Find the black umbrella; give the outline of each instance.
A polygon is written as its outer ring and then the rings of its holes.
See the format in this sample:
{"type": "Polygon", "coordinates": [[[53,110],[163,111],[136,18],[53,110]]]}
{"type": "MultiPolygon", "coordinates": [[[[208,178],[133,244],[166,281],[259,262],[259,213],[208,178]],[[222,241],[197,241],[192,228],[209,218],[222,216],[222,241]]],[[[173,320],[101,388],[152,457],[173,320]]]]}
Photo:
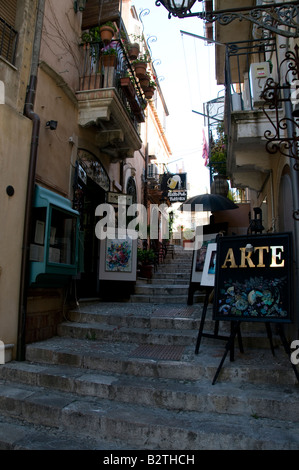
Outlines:
{"type": "Polygon", "coordinates": [[[218,211],[234,209],[239,208],[234,202],[227,198],[218,194],[202,194],[190,198],[183,203],[180,207],[180,211],[195,211],[200,209],[195,206],[202,204],[202,211],[212,211],[210,212],[218,211]]]}

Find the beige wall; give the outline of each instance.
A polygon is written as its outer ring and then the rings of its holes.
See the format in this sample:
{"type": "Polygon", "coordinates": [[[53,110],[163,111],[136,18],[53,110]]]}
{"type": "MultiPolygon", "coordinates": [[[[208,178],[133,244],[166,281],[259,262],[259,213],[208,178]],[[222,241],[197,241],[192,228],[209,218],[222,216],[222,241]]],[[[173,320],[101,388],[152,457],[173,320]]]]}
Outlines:
{"type": "Polygon", "coordinates": [[[0,80],[5,84],[5,104],[0,104],[0,127],[1,131],[0,148],[0,215],[1,219],[0,240],[0,340],[7,344],[14,344],[13,358],[16,353],[18,326],[20,271],[22,251],[23,228],[29,157],[31,140],[32,122],[23,115],[26,91],[30,76],[32,47],[35,29],[37,0],[18,1],[18,9],[15,27],[19,34],[15,66],[0,58],[0,80]],[[8,185],[14,187],[14,194],[9,197],[5,191],[8,185]]]}
{"type": "Polygon", "coordinates": [[[0,186],[1,190],[0,217],[1,222],[0,237],[0,338],[5,344],[12,343],[16,346],[17,341],[20,270],[22,250],[23,227],[28,168],[32,122],[6,105],[0,105],[0,123],[1,133],[5,138],[0,139],[0,186]],[[13,196],[9,197],[6,193],[6,188],[9,185],[13,186],[15,191],[13,196]]]}

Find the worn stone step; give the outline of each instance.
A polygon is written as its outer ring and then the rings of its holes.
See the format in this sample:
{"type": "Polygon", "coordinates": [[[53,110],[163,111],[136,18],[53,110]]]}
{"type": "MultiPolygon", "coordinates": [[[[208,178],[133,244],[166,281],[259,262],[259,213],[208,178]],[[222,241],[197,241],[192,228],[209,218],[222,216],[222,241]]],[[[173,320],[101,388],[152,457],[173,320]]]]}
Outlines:
{"type": "MultiPolygon", "coordinates": [[[[215,344],[211,344],[209,339],[203,339],[198,355],[194,354],[195,345],[184,346],[139,344],[129,343],[111,343],[82,339],[56,337],[49,340],[28,345],[26,349],[26,359],[31,362],[50,364],[68,365],[111,373],[119,373],[141,377],[150,377],[183,380],[195,380],[206,379],[212,382],[225,351],[225,341],[219,341],[215,344]]],[[[292,368],[288,357],[282,348],[278,348],[273,357],[269,348],[263,349],[245,350],[243,355],[235,347],[235,360],[231,362],[228,356],[222,366],[217,382],[236,382],[292,385],[297,383],[296,377],[292,368]]]]}
{"type": "Polygon", "coordinates": [[[198,330],[202,307],[198,304],[193,306],[188,306],[185,304],[168,305],[146,304],[133,304],[129,303],[125,304],[107,303],[100,303],[82,304],[79,307],[68,312],[67,319],[72,322],[89,323],[105,323],[108,325],[113,325],[117,327],[137,328],[158,329],[180,329],[198,330]]]}
{"type": "Polygon", "coordinates": [[[299,442],[298,423],[254,417],[250,411],[244,416],[216,413],[177,411],[150,407],[137,404],[120,403],[114,400],[100,399],[96,397],[82,397],[70,392],[55,391],[31,385],[22,385],[8,382],[1,385],[0,392],[0,410],[2,415],[13,418],[20,418],[30,423],[59,429],[73,434],[75,438],[83,437],[112,440],[117,439],[126,442],[128,446],[133,442],[137,446],[147,449],[168,450],[219,450],[223,449],[239,450],[243,449],[250,450],[258,449],[269,450],[292,450],[298,449],[299,442]]]}
{"type": "Polygon", "coordinates": [[[163,284],[158,285],[154,284],[150,284],[136,285],[135,290],[135,294],[144,294],[154,296],[165,295],[165,296],[187,295],[189,286],[185,284],[181,285],[169,284],[163,284]]]}
{"type": "MultiPolygon", "coordinates": [[[[154,330],[169,330],[164,332],[169,336],[169,341],[171,341],[169,334],[171,330],[189,330],[193,332],[194,338],[197,338],[202,312],[202,304],[198,303],[188,307],[186,304],[164,305],[148,303],[149,304],[120,304],[100,303],[88,303],[82,304],[77,310],[71,310],[68,314],[68,320],[72,322],[85,324],[90,322],[90,327],[84,327],[84,334],[91,338],[97,335],[92,329],[94,323],[100,324],[105,323],[113,327],[120,334],[122,328],[144,329],[150,332],[154,330]]],[[[255,322],[245,322],[241,324],[241,331],[242,341],[244,348],[267,348],[271,346],[267,335],[265,323],[255,322]]],[[[212,319],[212,307],[209,305],[203,331],[210,334],[214,332],[215,323],[212,319]]],[[[219,335],[229,335],[231,329],[230,322],[222,321],[219,324],[219,335]]],[[[280,346],[281,342],[275,331],[272,331],[272,339],[274,347],[280,346]]],[[[101,337],[108,336],[107,327],[101,337]]],[[[136,337],[132,334],[132,338],[136,337]]]]}
{"type": "Polygon", "coordinates": [[[52,390],[72,393],[81,396],[88,396],[118,401],[124,403],[129,403],[180,411],[189,411],[217,413],[225,413],[229,415],[253,415],[259,418],[274,418],[283,421],[290,421],[299,422],[299,387],[263,384],[258,385],[231,383],[217,383],[213,386],[210,381],[203,379],[196,381],[178,381],[174,379],[164,379],[132,377],[121,374],[114,374],[102,373],[94,370],[80,369],[69,366],[45,365],[22,362],[8,363],[0,369],[0,380],[11,383],[32,385],[52,390]],[[282,394],[284,398],[282,407],[281,402],[282,394]]]}
{"type": "Polygon", "coordinates": [[[152,329],[125,327],[95,323],[88,323],[64,322],[58,325],[57,332],[59,336],[83,339],[99,340],[103,341],[152,344],[158,344],[181,345],[194,344],[195,338],[195,331],[193,330],[181,329],[183,330],[175,329],[152,329]]]}
{"type": "Polygon", "coordinates": [[[175,279],[181,279],[188,280],[189,283],[190,277],[190,273],[188,272],[178,272],[174,273],[164,272],[158,271],[160,272],[155,272],[153,275],[153,279],[170,279],[168,278],[175,279]]]}
{"type": "MultiPolygon", "coordinates": [[[[170,304],[187,303],[188,296],[187,294],[183,295],[158,295],[152,296],[145,294],[132,294],[130,297],[130,301],[134,303],[149,303],[170,304]]],[[[201,302],[203,301],[203,297],[199,295],[194,295],[194,303],[201,302]]]]}
{"type": "Polygon", "coordinates": [[[68,433],[65,429],[51,428],[48,426],[43,426],[39,423],[35,424],[24,421],[17,418],[5,417],[0,415],[0,450],[53,450],[57,451],[64,450],[74,450],[72,451],[89,450],[102,451],[106,450],[110,451],[127,450],[129,446],[123,445],[122,441],[116,440],[113,442],[108,442],[108,440],[98,439],[93,436],[88,436],[76,435],[72,432],[68,433]]]}

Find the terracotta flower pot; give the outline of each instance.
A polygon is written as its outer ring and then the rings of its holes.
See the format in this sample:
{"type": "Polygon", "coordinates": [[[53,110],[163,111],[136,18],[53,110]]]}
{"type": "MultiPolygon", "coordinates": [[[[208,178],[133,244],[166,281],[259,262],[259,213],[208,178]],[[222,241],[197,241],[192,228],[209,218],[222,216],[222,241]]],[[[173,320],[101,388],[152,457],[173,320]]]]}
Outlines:
{"type": "Polygon", "coordinates": [[[132,60],[136,60],[140,52],[140,48],[138,43],[133,43],[128,46],[128,54],[130,59],[132,60]]]}
{"type": "Polygon", "coordinates": [[[146,87],[148,88],[144,89],[144,94],[146,99],[151,99],[153,97],[155,90],[155,88],[153,87],[146,87]]]}
{"type": "Polygon", "coordinates": [[[104,67],[112,67],[116,65],[116,55],[105,55],[105,53],[102,57],[102,63],[104,67]]]}
{"type": "Polygon", "coordinates": [[[105,44],[109,44],[110,43],[112,39],[114,34],[114,29],[109,26],[102,26],[100,29],[101,38],[102,40],[105,44]]]}
{"type": "Polygon", "coordinates": [[[145,78],[140,78],[140,84],[143,90],[149,87],[149,85],[150,79],[147,77],[143,77],[145,78]]]}
{"type": "Polygon", "coordinates": [[[134,68],[136,76],[139,78],[144,78],[146,76],[147,64],[146,62],[139,62],[135,64],[134,63],[134,68]]]}

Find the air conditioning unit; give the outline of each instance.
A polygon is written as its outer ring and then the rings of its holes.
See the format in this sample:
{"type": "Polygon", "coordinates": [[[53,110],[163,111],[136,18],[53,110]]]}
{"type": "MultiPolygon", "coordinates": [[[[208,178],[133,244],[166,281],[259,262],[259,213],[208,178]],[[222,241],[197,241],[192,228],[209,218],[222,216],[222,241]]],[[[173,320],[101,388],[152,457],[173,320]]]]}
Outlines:
{"type": "Polygon", "coordinates": [[[261,105],[263,101],[260,96],[264,88],[266,81],[270,76],[270,67],[269,62],[261,62],[259,63],[252,63],[250,66],[249,76],[250,78],[250,85],[252,104],[253,107],[257,107],[261,105]]]}
{"type": "Polygon", "coordinates": [[[159,179],[159,175],[158,166],[155,164],[149,164],[148,167],[148,173],[147,175],[148,179],[152,179],[157,180],[159,179]]]}

